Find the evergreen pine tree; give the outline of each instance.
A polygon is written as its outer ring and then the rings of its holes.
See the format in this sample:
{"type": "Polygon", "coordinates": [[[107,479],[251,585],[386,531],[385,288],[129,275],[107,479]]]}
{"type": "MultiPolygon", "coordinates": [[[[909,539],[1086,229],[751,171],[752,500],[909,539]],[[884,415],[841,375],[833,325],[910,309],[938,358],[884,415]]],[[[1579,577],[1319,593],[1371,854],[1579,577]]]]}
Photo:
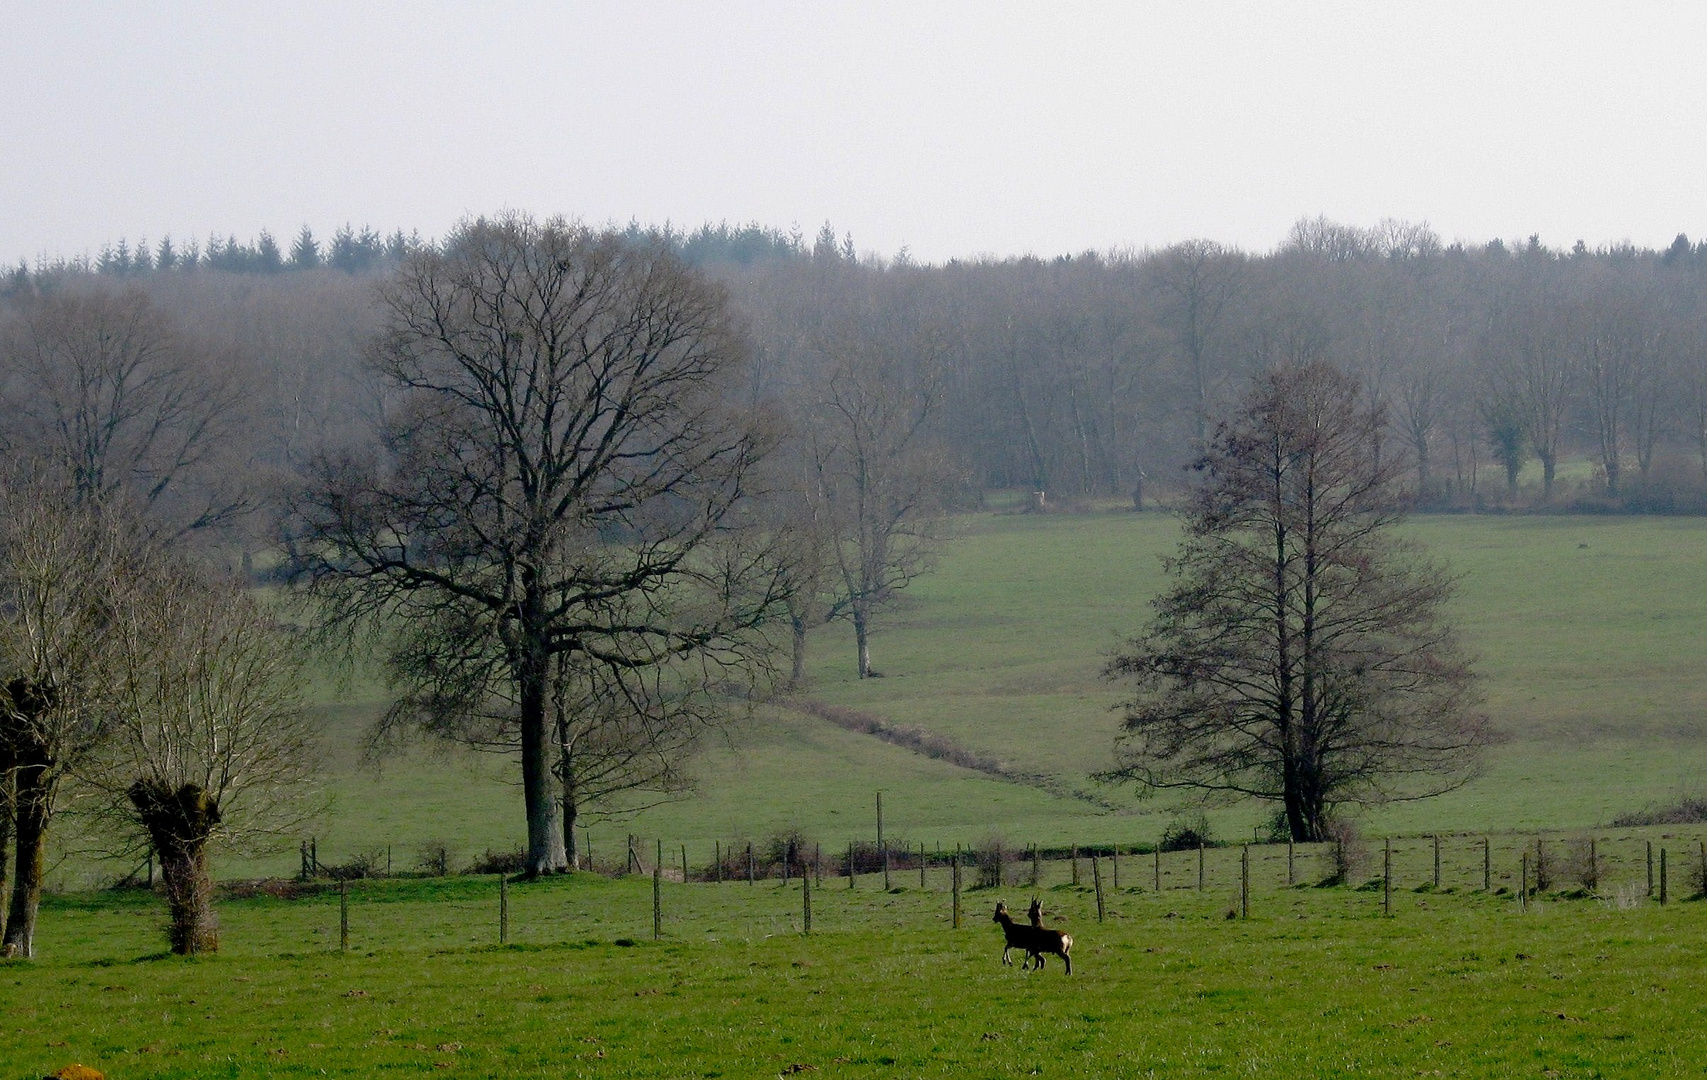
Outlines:
{"type": "Polygon", "coordinates": [[[297,270],[317,269],[321,261],[319,246],[309,226],[304,223],[290,252],[290,268],[297,270]]]}

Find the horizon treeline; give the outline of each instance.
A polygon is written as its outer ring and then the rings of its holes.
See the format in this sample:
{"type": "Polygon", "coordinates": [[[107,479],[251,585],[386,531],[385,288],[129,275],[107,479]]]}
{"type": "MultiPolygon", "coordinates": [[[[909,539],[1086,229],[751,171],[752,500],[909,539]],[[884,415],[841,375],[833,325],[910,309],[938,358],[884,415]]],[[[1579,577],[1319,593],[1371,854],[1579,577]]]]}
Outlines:
{"type": "MultiPolygon", "coordinates": [[[[839,370],[867,370],[906,388],[922,433],[956,465],[968,501],[987,488],[1043,491],[1042,507],[1095,498],[1145,499],[1190,483],[1187,472],[1219,415],[1258,370],[1322,359],[1358,376],[1385,407],[1391,452],[1405,456],[1419,507],[1472,510],[1551,508],[1603,512],[1707,512],[1707,246],[1681,235],[1668,247],[1547,248],[1538,241],[1445,244],[1425,225],[1388,221],[1367,229],[1317,218],[1301,220],[1274,250],[1257,255],[1204,239],[1151,250],[921,262],[863,254],[827,223],[813,238],[757,224],[615,229],[634,242],[665,246],[721,283],[751,348],[750,403],[774,411],[795,436],[815,422],[811,395],[839,370]]],[[[361,362],[378,322],[376,282],[431,241],[345,225],[323,241],[305,226],[290,242],[213,237],[205,243],[118,242],[96,258],[20,264],[0,278],[0,323],[48,296],[107,291],[141,294],[179,342],[212,359],[240,416],[223,427],[223,463],[239,462],[263,493],[325,445],[357,445],[389,406],[361,362]]]]}

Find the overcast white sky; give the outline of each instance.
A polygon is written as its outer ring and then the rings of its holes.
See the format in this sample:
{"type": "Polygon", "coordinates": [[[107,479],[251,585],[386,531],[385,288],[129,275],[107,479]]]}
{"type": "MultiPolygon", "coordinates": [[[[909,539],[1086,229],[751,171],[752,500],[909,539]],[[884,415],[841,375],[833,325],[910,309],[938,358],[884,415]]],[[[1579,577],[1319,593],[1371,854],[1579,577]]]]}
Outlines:
{"type": "Polygon", "coordinates": [[[293,234],[305,222],[324,235],[341,222],[440,235],[461,216],[507,208],[622,222],[758,221],[811,234],[827,219],[864,249],[891,255],[905,244],[921,259],[1155,245],[1204,236],[1264,251],[1306,214],[1367,226],[1386,216],[1429,222],[1448,240],[1540,235],[1546,244],[1667,243],[1679,230],[1707,239],[1707,5],[1356,3],[889,4],[383,3],[28,3],[0,0],[0,260],[91,252],[121,237],[293,234]]]}

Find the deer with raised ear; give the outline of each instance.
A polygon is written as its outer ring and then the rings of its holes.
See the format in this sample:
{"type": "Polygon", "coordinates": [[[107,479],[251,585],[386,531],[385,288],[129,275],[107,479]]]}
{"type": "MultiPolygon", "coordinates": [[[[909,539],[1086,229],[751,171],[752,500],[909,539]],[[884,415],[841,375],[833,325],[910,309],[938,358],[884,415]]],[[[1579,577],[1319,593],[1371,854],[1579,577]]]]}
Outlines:
{"type": "Polygon", "coordinates": [[[1028,917],[1036,948],[1029,951],[1028,959],[1035,959],[1037,968],[1044,966],[1044,953],[1059,955],[1066,966],[1067,975],[1071,973],[1071,963],[1069,954],[1072,944],[1071,934],[1045,928],[1042,922],[1043,909],[1039,898],[1034,896],[1028,909],[1028,917]]]}
{"type": "Polygon", "coordinates": [[[1003,927],[1005,941],[1002,958],[1004,964],[1011,965],[1010,949],[1021,948],[1027,954],[1021,970],[1027,969],[1034,960],[1040,969],[1044,964],[1044,954],[1059,955],[1066,965],[1067,974],[1071,973],[1070,949],[1072,944],[1071,936],[1062,932],[1016,923],[1003,902],[998,902],[992,919],[1003,927]]]}

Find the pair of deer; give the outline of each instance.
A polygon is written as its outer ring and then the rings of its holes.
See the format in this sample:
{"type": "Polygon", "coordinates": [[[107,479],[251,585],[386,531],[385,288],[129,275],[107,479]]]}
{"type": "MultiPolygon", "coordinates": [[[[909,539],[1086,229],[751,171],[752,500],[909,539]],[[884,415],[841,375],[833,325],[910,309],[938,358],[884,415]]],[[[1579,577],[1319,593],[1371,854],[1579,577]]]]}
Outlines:
{"type": "Polygon", "coordinates": [[[1034,898],[1028,910],[1029,925],[1015,923],[1004,902],[998,901],[993,918],[1003,929],[1005,941],[1002,957],[1003,965],[1011,965],[1010,950],[1017,947],[1025,951],[1026,957],[1022,964],[1022,970],[1026,970],[1034,959],[1039,970],[1043,967],[1045,955],[1058,955],[1064,963],[1067,974],[1071,975],[1071,962],[1069,954],[1073,941],[1071,935],[1064,932],[1045,928],[1042,924],[1042,910],[1040,900],[1034,898]]]}

